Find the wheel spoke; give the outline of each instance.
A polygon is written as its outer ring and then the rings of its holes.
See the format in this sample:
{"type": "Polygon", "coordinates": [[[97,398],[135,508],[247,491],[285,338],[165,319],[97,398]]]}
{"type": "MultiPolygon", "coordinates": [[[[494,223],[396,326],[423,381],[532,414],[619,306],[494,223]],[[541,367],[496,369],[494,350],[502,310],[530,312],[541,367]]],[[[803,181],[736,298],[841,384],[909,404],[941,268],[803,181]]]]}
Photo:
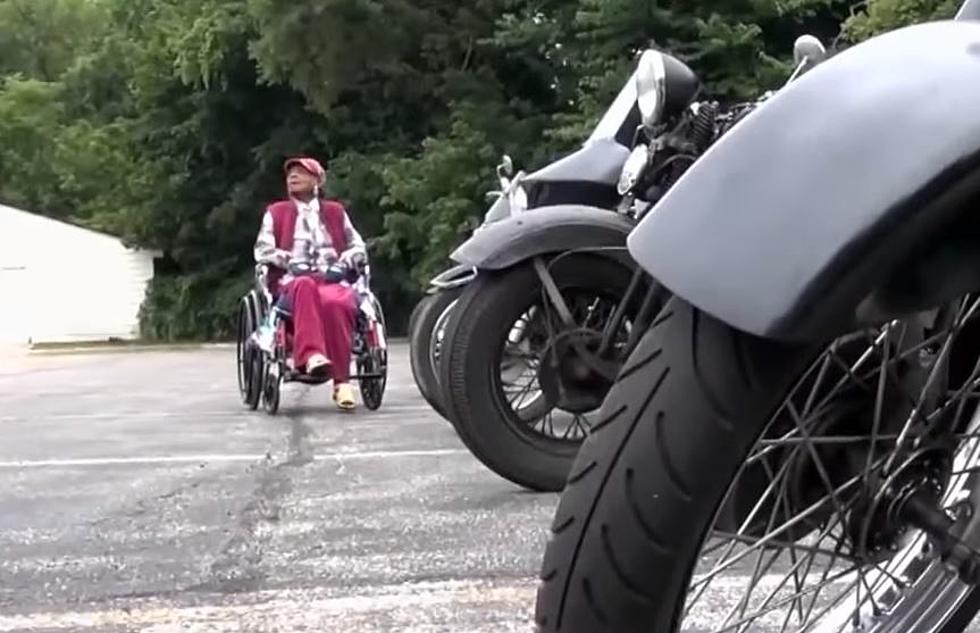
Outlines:
{"type": "MultiPolygon", "coordinates": [[[[529,412],[529,408],[543,396],[541,372],[559,372],[557,380],[567,380],[560,373],[565,368],[548,365],[562,360],[554,357],[567,347],[578,353],[585,352],[593,338],[601,335],[602,326],[617,306],[605,291],[581,289],[558,289],[574,322],[572,328],[560,318],[556,308],[546,290],[542,287],[540,296],[512,327],[503,353],[511,364],[505,367],[501,361],[500,386],[503,399],[512,410],[529,412]],[[527,369],[516,377],[517,363],[523,361],[527,369]]],[[[527,431],[563,441],[580,442],[588,435],[590,425],[586,412],[563,409],[563,402],[540,401],[540,410],[535,407],[533,415],[521,414],[527,431]],[[555,420],[555,410],[565,413],[559,421],[555,420]]],[[[627,337],[629,320],[625,317],[615,336],[620,339],[627,337]]]]}
{"type": "Polygon", "coordinates": [[[834,492],[834,487],[824,465],[823,461],[820,457],[814,445],[810,440],[810,436],[794,405],[790,402],[787,409],[793,418],[798,430],[805,439],[804,444],[818,472],[820,478],[827,490],[831,498],[831,502],[835,507],[843,521],[845,515],[843,507],[834,492]]]}
{"type": "Polygon", "coordinates": [[[836,340],[803,373],[744,460],[720,506],[724,507],[738,490],[746,502],[736,506],[737,528],[710,529],[689,584],[682,617],[689,617],[721,574],[742,576],[745,590],[732,592],[724,604],[698,607],[713,618],[712,631],[747,631],[759,626],[787,631],[841,631],[868,625],[867,618],[886,617],[915,581],[909,575],[942,568],[930,565],[921,546],[927,537],[914,531],[910,540],[897,530],[911,527],[894,521],[890,498],[869,486],[896,474],[911,449],[930,448],[947,438],[959,443],[954,466],[945,471],[944,506],[963,498],[953,493],[980,472],[980,411],[972,411],[980,399],[980,357],[973,359],[972,368],[953,353],[955,340],[980,309],[980,297],[970,296],[921,320],[893,321],[878,329],[836,340]],[[890,551],[903,552],[892,560],[883,560],[890,551]],[[943,383],[953,375],[956,384],[943,383]]]}
{"type": "Polygon", "coordinates": [[[520,402],[517,406],[518,410],[524,402],[526,397],[537,384],[536,378],[532,376],[528,378],[525,386],[520,389],[514,397],[508,399],[508,405],[514,408],[515,401],[520,400],[520,402]]]}
{"type": "MultiPolygon", "coordinates": [[[[899,447],[903,446],[912,428],[912,424],[921,414],[921,409],[926,394],[933,385],[951,350],[954,336],[966,321],[956,322],[953,328],[954,332],[949,335],[944,342],[936,359],[933,364],[928,376],[912,411],[908,416],[900,432],[897,443],[899,447]]],[[[893,451],[885,465],[886,472],[891,469],[899,455],[899,451],[893,451]]],[[[980,301],[973,303],[968,312],[967,317],[972,315],[980,301]]]]}
{"type": "Polygon", "coordinates": [[[801,598],[815,593],[849,575],[854,573],[856,567],[852,566],[842,570],[813,587],[808,588],[796,595],[784,598],[770,605],[768,609],[760,609],[742,618],[736,622],[724,628],[718,630],[718,633],[742,626],[746,623],[750,623],[765,614],[780,608],[801,598]]]}
{"type": "MultiPolygon", "coordinates": [[[[767,546],[780,535],[815,514],[824,507],[827,496],[823,497],[810,505],[798,514],[764,536],[759,538],[752,547],[743,551],[722,565],[717,565],[704,577],[692,583],[691,588],[699,586],[709,581],[723,571],[730,568],[754,550],[767,546]]],[[[832,495],[839,494],[859,483],[861,479],[861,475],[854,475],[831,491],[832,495]]],[[[881,463],[884,458],[877,460],[875,466],[881,463]]]]}
{"type": "MultiPolygon", "coordinates": [[[[779,592],[789,581],[791,574],[796,578],[796,573],[805,560],[807,561],[807,566],[803,576],[804,580],[809,574],[809,570],[817,554],[820,553],[831,556],[831,562],[823,574],[821,582],[827,577],[839,555],[842,546],[839,542],[834,552],[819,549],[820,543],[831,534],[834,528],[841,524],[836,518],[828,524],[819,534],[816,540],[816,551],[811,551],[807,559],[797,560],[783,578],[769,593],[758,608],[758,613],[762,614],[771,611],[785,603],[785,601],[767,610],[764,609],[777,596],[779,592]]],[[[804,593],[798,586],[794,602],[800,609],[800,599],[804,593]]],[[[815,602],[819,589],[812,595],[815,602]]]]}
{"type": "MultiPolygon", "coordinates": [[[[842,366],[845,374],[819,402],[816,409],[821,409],[831,401],[847,383],[849,378],[855,377],[857,372],[873,355],[875,350],[882,345],[887,337],[887,332],[880,332],[875,338],[869,346],[862,354],[852,365],[848,366],[840,360],[836,354],[836,350],[839,346],[838,342],[833,343],[827,353],[832,356],[838,366],[842,366]]],[[[864,380],[858,380],[857,384],[863,384],[864,380]]]]}
{"type": "MultiPolygon", "coordinates": [[[[890,345],[883,345],[882,369],[879,374],[872,424],[870,444],[867,454],[866,464],[864,470],[864,476],[866,480],[869,477],[871,472],[871,466],[875,448],[881,426],[886,382],[888,373],[884,368],[888,366],[890,345]]],[[[886,338],[891,332],[892,324],[889,324],[886,328],[886,338]]]]}
{"type": "MultiPolygon", "coordinates": [[[[816,555],[834,556],[838,554],[833,550],[826,549],[813,545],[807,545],[788,540],[772,539],[767,542],[768,546],[782,548],[798,552],[803,552],[816,555]]],[[[753,545],[757,544],[761,537],[754,537],[741,534],[715,530],[713,536],[719,538],[731,539],[749,545],[753,545]]]]}

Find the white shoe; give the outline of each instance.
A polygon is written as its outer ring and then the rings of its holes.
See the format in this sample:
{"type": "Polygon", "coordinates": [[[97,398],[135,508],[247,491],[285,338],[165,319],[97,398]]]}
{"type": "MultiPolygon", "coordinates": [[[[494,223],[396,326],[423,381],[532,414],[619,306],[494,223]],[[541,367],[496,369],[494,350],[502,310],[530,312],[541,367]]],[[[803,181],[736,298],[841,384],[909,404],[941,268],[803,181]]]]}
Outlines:
{"type": "Polygon", "coordinates": [[[306,366],[306,372],[311,375],[316,375],[324,373],[330,364],[329,360],[321,354],[314,354],[308,359],[306,366]]]}

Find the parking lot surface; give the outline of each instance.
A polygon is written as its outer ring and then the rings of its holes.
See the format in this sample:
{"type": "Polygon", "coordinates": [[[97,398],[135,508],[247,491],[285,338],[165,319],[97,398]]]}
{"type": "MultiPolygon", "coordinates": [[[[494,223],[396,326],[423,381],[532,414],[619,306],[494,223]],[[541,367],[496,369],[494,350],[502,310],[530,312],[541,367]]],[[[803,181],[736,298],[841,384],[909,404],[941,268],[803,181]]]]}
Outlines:
{"type": "Polygon", "coordinates": [[[533,607],[534,579],[557,496],[528,493],[489,472],[464,449],[449,425],[428,408],[411,382],[405,345],[395,345],[386,399],[380,411],[335,412],[326,387],[287,386],[279,416],[247,411],[238,400],[233,349],[6,358],[0,386],[0,631],[40,630],[49,631],[528,631],[533,607]]]}
{"type": "MultiPolygon", "coordinates": [[[[85,632],[335,631],[353,633],[397,632],[531,632],[537,572],[558,495],[529,493],[491,473],[466,451],[449,424],[432,412],[417,393],[410,377],[405,344],[395,345],[385,402],[379,411],[336,412],[326,387],[287,386],[278,417],[246,410],[238,398],[233,348],[218,347],[192,351],[152,351],[44,356],[5,354],[0,370],[0,631],[85,632]]],[[[696,624],[713,631],[755,572],[749,566],[731,575],[694,615],[696,624]]],[[[757,633],[782,630],[780,618],[770,618],[757,633]]],[[[783,575],[769,571],[758,582],[763,586],[779,582],[783,575]]]]}

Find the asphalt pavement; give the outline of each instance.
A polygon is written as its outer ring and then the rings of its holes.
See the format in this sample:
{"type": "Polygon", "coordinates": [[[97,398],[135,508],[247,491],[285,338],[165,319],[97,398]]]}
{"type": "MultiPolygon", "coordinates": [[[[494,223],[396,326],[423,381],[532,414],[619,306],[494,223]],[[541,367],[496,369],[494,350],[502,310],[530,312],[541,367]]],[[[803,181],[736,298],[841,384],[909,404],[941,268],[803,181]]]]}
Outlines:
{"type": "Polygon", "coordinates": [[[530,631],[537,569],[557,495],[528,493],[488,471],[466,451],[449,425],[428,408],[412,384],[404,345],[395,345],[385,402],[378,412],[337,413],[329,399],[329,388],[288,385],[278,417],[246,410],[238,399],[233,349],[31,357],[6,353],[0,370],[0,631],[425,631],[530,631]]]}
{"type": "MultiPolygon", "coordinates": [[[[405,344],[396,344],[385,402],[379,411],[336,412],[328,388],[288,385],[278,417],[248,411],[238,400],[233,348],[33,356],[4,348],[0,356],[0,631],[67,632],[379,632],[531,632],[537,572],[558,495],[529,493],[491,473],[467,452],[449,425],[428,408],[411,381],[405,344]]],[[[712,631],[760,570],[739,569],[691,613],[694,626],[712,631]]],[[[774,568],[758,579],[759,586],[775,585],[789,577],[774,568]]],[[[754,631],[782,631],[784,622],[771,618],[754,631]]]]}

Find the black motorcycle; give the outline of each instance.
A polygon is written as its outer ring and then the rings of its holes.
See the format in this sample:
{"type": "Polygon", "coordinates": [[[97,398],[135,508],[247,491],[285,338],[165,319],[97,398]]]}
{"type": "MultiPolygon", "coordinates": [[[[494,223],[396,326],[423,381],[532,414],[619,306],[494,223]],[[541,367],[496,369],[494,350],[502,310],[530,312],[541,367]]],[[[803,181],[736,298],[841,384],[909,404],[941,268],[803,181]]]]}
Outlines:
{"type": "MultiPolygon", "coordinates": [[[[510,157],[505,155],[496,170],[501,190],[490,193],[496,199],[485,214],[483,222],[474,233],[475,238],[489,225],[521,215],[527,211],[567,204],[583,205],[590,211],[608,212],[618,203],[617,181],[630,152],[632,135],[639,121],[633,81],[629,81],[619,93],[582,146],[576,151],[530,174],[519,172],[515,175],[510,157]]],[[[443,418],[451,419],[442,400],[438,368],[441,346],[448,318],[465,286],[478,276],[479,266],[464,262],[455,264],[432,279],[424,297],[416,304],[409,321],[410,361],[414,380],[422,396],[443,418]]]]}
{"type": "Polygon", "coordinates": [[[729,116],[714,102],[696,101],[701,87],[697,76],[677,58],[650,49],[643,54],[629,83],[636,122],[626,141],[632,149],[615,183],[616,211],[579,204],[553,205],[488,225],[451,255],[453,259],[478,271],[459,296],[447,319],[438,368],[444,404],[464,444],[490,469],[505,478],[529,489],[560,491],[582,441],[599,418],[595,416],[639,332],[657,313],[669,294],[634,264],[626,249],[626,240],[636,221],[710,145],[729,116]],[[673,77],[672,92],[663,91],[666,76],[673,77]]]}
{"type": "Polygon", "coordinates": [[[965,630],[980,607],[980,245],[980,124],[970,103],[980,98],[980,0],[967,0],[955,20],[916,25],[879,36],[837,54],[756,108],[713,146],[639,224],[627,242],[635,259],[674,294],[632,352],[576,460],[556,512],[542,570],[535,617],[541,631],[842,631],[954,633],[965,630]]]}
{"type": "MultiPolygon", "coordinates": [[[[408,329],[410,366],[415,383],[420,393],[430,406],[442,417],[448,417],[441,403],[437,369],[440,348],[446,320],[464,285],[475,277],[476,271],[460,265],[455,265],[431,279],[425,295],[416,303],[410,316],[408,329]]],[[[528,210],[527,195],[521,183],[525,176],[523,170],[514,176],[512,159],[506,153],[496,169],[500,190],[488,192],[488,198],[494,200],[477,231],[488,224],[507,218],[513,213],[528,210]]]]}

